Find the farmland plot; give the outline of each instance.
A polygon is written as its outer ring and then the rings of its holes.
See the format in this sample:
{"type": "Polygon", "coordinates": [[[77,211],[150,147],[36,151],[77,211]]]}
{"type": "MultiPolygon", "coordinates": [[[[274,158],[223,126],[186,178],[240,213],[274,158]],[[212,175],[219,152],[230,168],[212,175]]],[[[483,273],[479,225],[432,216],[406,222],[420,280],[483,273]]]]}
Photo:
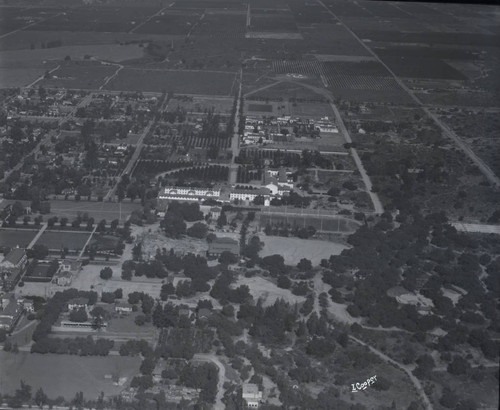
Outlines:
{"type": "Polygon", "coordinates": [[[98,89],[103,83],[106,77],[111,76],[117,69],[115,66],[99,64],[80,64],[76,63],[62,66],[57,70],[53,72],[51,78],[45,78],[38,84],[44,87],[48,87],[72,89],[98,89]]]}
{"type": "Polygon", "coordinates": [[[161,34],[184,35],[188,34],[191,29],[201,17],[201,13],[197,12],[185,12],[179,13],[170,11],[156,16],[138,28],[134,33],[151,34],[161,34]]]}
{"type": "Polygon", "coordinates": [[[229,14],[215,13],[207,13],[205,16],[196,26],[193,30],[192,35],[197,36],[214,37],[219,38],[236,37],[243,38],[246,30],[246,15],[241,13],[236,14],[234,13],[229,14]]]}
{"type": "Polygon", "coordinates": [[[236,74],[231,72],[213,71],[194,71],[141,69],[125,68],[111,81],[106,85],[106,89],[111,90],[136,91],[161,91],[190,94],[217,95],[231,95],[236,74]]]}
{"type": "Polygon", "coordinates": [[[67,247],[69,251],[80,251],[83,247],[87,241],[90,235],[90,232],[80,232],[76,231],[72,232],[64,231],[45,231],[38,240],[36,244],[41,244],[45,245],[48,249],[53,250],[59,250],[67,247]]]}

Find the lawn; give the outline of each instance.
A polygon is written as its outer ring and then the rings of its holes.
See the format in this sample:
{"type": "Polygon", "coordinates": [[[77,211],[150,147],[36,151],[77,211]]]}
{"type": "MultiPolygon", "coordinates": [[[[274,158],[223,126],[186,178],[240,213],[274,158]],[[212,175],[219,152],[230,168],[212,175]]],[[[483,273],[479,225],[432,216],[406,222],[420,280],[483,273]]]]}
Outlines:
{"type": "Polygon", "coordinates": [[[70,232],[56,231],[45,231],[38,240],[36,244],[42,244],[50,249],[59,250],[67,247],[69,251],[80,251],[83,247],[87,241],[90,235],[90,232],[80,232],[74,231],[70,232]]]}
{"type": "Polygon", "coordinates": [[[65,355],[55,355],[49,354],[45,355],[22,352],[13,354],[0,351],[0,366],[3,375],[9,375],[2,377],[1,386],[2,393],[14,393],[15,389],[19,387],[21,380],[32,386],[32,391],[36,391],[40,386],[51,399],[61,395],[68,399],[72,399],[76,393],[81,391],[86,399],[96,399],[101,391],[107,396],[119,394],[123,390],[124,386],[115,386],[112,380],[103,378],[108,374],[121,378],[126,377],[128,383],[139,370],[140,358],[112,356],[104,357],[84,357],[65,355]]]}
{"type": "Polygon", "coordinates": [[[347,247],[341,244],[323,241],[290,237],[265,236],[263,235],[259,237],[264,244],[264,247],[259,254],[260,257],[263,257],[275,254],[279,254],[283,256],[285,260],[285,264],[295,265],[303,258],[310,259],[313,265],[319,265],[321,259],[328,259],[332,255],[338,255],[347,247]]]}
{"type": "Polygon", "coordinates": [[[0,229],[0,247],[15,247],[17,246],[22,247],[26,247],[33,239],[39,230],[10,229],[0,229]]]}

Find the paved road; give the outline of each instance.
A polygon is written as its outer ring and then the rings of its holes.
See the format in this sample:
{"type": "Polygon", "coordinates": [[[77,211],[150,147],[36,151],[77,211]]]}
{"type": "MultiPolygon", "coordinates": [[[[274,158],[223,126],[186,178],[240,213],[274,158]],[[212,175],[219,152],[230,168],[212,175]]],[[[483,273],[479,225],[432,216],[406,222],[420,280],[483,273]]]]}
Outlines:
{"type": "Polygon", "coordinates": [[[226,407],[222,401],[224,390],[223,386],[226,380],[225,375],[225,368],[218,358],[215,354],[203,354],[199,353],[194,355],[194,360],[207,361],[211,362],[217,366],[219,370],[218,376],[218,380],[216,402],[213,409],[219,410],[220,409],[222,410],[226,407]]]}
{"type": "Polygon", "coordinates": [[[398,84],[412,99],[416,104],[422,108],[429,118],[431,118],[447,137],[453,141],[478,167],[488,181],[498,188],[500,187],[500,180],[484,161],[476,155],[474,151],[453,131],[438,118],[415,94],[412,90],[408,88],[404,82],[393,72],[365,42],[359,37],[329,8],[320,0],[316,1],[342,25],[360,44],[371,55],[388,71],[398,84]]]}
{"type": "Polygon", "coordinates": [[[31,249],[36,243],[40,237],[46,229],[48,225],[47,223],[43,223],[42,227],[40,229],[36,235],[30,243],[26,249],[31,249]]]}
{"type": "Polygon", "coordinates": [[[385,354],[357,338],[351,335],[350,334],[349,338],[360,344],[369,348],[371,352],[378,356],[387,363],[391,364],[395,366],[406,373],[410,379],[414,386],[417,392],[421,398],[422,403],[427,410],[433,410],[433,406],[424,390],[424,389],[419,379],[416,378],[408,367],[401,364],[397,362],[385,354]]]}

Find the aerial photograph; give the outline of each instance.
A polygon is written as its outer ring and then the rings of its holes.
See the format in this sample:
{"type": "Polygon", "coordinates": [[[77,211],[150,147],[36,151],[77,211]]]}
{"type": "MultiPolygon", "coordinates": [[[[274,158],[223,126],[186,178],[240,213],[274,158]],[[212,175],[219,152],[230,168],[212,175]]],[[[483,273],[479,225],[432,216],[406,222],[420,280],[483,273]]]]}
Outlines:
{"type": "Polygon", "coordinates": [[[499,402],[500,300],[500,2],[467,0],[434,1],[338,0],[0,0],[0,409],[121,410],[498,410],[499,402]]]}

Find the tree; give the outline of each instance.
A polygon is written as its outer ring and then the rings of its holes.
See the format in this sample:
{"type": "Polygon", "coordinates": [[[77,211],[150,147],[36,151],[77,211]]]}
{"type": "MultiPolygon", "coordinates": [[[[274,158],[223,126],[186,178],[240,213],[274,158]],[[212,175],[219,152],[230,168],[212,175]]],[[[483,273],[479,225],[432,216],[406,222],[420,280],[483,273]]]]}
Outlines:
{"type": "Polygon", "coordinates": [[[75,322],[81,322],[79,323],[85,322],[88,320],[88,316],[84,307],[79,309],[74,309],[70,312],[69,317],[70,321],[75,322]]]}
{"type": "Polygon", "coordinates": [[[227,251],[225,251],[221,253],[218,260],[222,265],[226,265],[233,264],[238,262],[238,260],[237,256],[233,254],[234,253],[227,251]]]}
{"type": "Polygon", "coordinates": [[[187,235],[191,237],[202,239],[203,238],[207,235],[208,229],[207,225],[203,223],[199,222],[198,222],[194,224],[188,229],[187,230],[187,235]]]}
{"type": "Polygon", "coordinates": [[[470,366],[466,359],[462,357],[455,355],[451,363],[448,365],[447,370],[450,374],[458,375],[467,373],[468,370],[470,366]]]}
{"type": "Polygon", "coordinates": [[[277,280],[277,286],[280,288],[286,289],[290,289],[290,288],[292,284],[291,280],[286,276],[284,275],[280,275],[277,280]]]}
{"type": "Polygon", "coordinates": [[[34,400],[37,406],[39,406],[41,409],[46,403],[47,405],[48,398],[46,394],[44,392],[42,388],[40,388],[36,391],[35,395],[34,400]]]}
{"type": "Polygon", "coordinates": [[[100,278],[104,280],[108,280],[112,278],[113,273],[112,269],[109,267],[104,267],[106,268],[101,269],[100,274],[100,278]]]}
{"type": "Polygon", "coordinates": [[[297,268],[300,270],[305,272],[308,271],[312,270],[312,265],[311,261],[305,258],[302,258],[297,265],[297,268]]]}
{"type": "Polygon", "coordinates": [[[49,252],[48,248],[44,245],[40,244],[35,244],[31,250],[28,250],[28,257],[36,259],[44,259],[47,255],[48,257],[49,252]]]}

